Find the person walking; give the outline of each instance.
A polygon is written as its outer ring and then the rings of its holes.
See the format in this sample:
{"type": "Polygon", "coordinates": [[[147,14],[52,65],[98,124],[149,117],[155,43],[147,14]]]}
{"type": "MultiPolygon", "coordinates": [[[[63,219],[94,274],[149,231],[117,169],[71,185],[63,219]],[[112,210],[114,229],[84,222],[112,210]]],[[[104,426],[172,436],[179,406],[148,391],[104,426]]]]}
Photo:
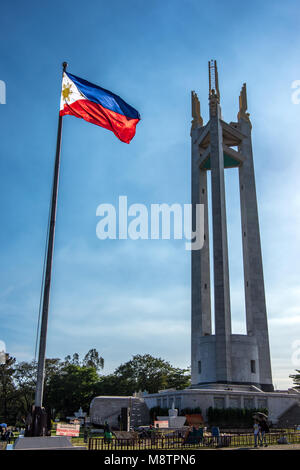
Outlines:
{"type": "Polygon", "coordinates": [[[263,444],[266,448],[268,446],[266,436],[266,434],[270,432],[268,424],[265,418],[263,418],[260,423],[260,446],[263,446],[263,444]]]}
{"type": "Polygon", "coordinates": [[[254,421],[253,429],[254,437],[254,447],[258,447],[258,439],[260,442],[260,427],[259,422],[256,418],[254,421]]]}

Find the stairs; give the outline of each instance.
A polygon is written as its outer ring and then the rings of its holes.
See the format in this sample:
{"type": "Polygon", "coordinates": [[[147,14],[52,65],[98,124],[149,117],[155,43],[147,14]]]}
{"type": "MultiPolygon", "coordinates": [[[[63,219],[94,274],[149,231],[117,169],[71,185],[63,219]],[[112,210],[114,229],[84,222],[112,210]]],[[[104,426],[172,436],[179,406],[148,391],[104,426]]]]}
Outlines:
{"type": "Polygon", "coordinates": [[[131,399],[130,408],[130,426],[134,428],[139,427],[137,426],[145,425],[150,423],[150,417],[148,408],[145,403],[141,399],[137,398],[133,398],[131,399]]]}

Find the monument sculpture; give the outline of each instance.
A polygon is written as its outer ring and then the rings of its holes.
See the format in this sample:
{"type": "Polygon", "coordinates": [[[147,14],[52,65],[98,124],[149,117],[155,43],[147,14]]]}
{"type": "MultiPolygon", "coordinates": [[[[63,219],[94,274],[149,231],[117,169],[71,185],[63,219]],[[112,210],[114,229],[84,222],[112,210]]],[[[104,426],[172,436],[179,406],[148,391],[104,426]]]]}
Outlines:
{"type": "Polygon", "coordinates": [[[186,420],[185,416],[178,416],[178,409],[175,408],[175,403],[173,399],[172,406],[168,411],[168,416],[157,416],[157,420],[162,421],[167,421],[168,423],[168,427],[172,429],[181,428],[184,426],[186,420]]]}
{"type": "Polygon", "coordinates": [[[211,383],[255,385],[265,391],[273,391],[264,283],[252,148],[251,135],[252,127],[247,107],[246,83],[242,88],[239,99],[239,110],[236,122],[227,123],[222,119],[217,66],[216,61],[209,61],[209,122],[204,126],[200,111],[200,104],[196,93],[192,91],[192,113],[193,117],[191,133],[192,145],[192,205],[205,204],[205,237],[203,249],[192,251],[192,385],[211,383]],[[231,323],[230,292],[224,174],[225,169],[238,167],[239,177],[244,275],[247,335],[232,335],[231,323]],[[212,216],[215,328],[215,334],[212,334],[210,261],[210,239],[208,219],[212,216]],[[208,203],[207,180],[210,171],[211,177],[212,214],[208,214],[208,203]]]}

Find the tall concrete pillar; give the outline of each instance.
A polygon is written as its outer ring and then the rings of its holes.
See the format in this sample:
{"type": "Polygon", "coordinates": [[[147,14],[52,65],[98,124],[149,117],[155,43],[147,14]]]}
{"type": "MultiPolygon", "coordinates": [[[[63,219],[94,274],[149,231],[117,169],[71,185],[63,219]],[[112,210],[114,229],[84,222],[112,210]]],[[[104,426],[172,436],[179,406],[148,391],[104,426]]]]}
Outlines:
{"type": "Polygon", "coordinates": [[[202,357],[200,347],[200,337],[204,336],[211,335],[211,308],[210,275],[209,242],[208,215],[207,173],[199,168],[199,147],[197,142],[199,138],[204,131],[203,122],[200,113],[200,104],[196,95],[193,91],[192,98],[193,119],[191,132],[192,142],[192,162],[191,167],[192,173],[191,177],[192,185],[192,228],[195,232],[196,224],[196,204],[204,204],[204,244],[202,250],[192,250],[191,271],[192,286],[191,291],[192,316],[191,320],[192,326],[191,350],[192,366],[192,383],[199,383],[202,357]]]}
{"type": "Polygon", "coordinates": [[[238,115],[239,128],[244,137],[239,146],[239,150],[245,158],[244,162],[239,168],[240,197],[241,205],[241,218],[243,249],[244,273],[245,298],[246,310],[247,335],[256,337],[259,355],[259,371],[260,383],[263,389],[267,391],[273,390],[268,330],[263,270],[261,246],[256,191],[251,135],[252,128],[248,113],[246,112],[247,108],[246,86],[244,83],[240,97],[240,109],[238,115]]]}
{"type": "Polygon", "coordinates": [[[213,236],[214,283],[215,328],[216,344],[215,350],[216,364],[216,378],[217,382],[226,383],[231,381],[231,346],[230,342],[231,330],[230,296],[227,233],[225,193],[223,145],[221,118],[221,109],[219,103],[219,93],[210,89],[209,102],[210,100],[210,150],[211,172],[212,210],[213,236]]]}

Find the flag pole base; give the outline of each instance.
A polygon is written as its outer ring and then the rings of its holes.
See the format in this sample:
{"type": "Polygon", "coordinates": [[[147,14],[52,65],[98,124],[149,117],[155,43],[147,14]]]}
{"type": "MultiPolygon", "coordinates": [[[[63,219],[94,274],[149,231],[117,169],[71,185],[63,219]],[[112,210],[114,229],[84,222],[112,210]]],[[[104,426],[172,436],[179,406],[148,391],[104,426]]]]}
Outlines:
{"type": "Polygon", "coordinates": [[[27,417],[26,422],[25,437],[32,437],[51,436],[51,426],[50,417],[46,411],[43,407],[39,407],[33,406],[32,411],[27,417]]]}

